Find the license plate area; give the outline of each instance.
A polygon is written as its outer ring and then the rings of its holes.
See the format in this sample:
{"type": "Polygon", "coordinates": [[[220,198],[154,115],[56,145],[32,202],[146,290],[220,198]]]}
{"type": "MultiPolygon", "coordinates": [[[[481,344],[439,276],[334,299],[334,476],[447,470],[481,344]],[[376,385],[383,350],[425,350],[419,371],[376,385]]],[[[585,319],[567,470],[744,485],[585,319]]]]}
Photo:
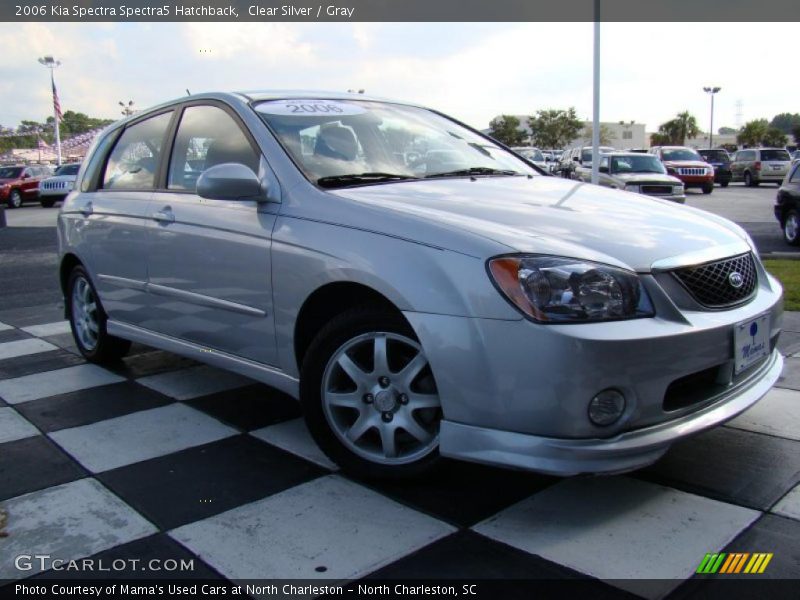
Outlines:
{"type": "Polygon", "coordinates": [[[734,357],[735,361],[734,374],[737,375],[760,360],[767,357],[769,353],[769,315],[765,314],[752,319],[734,325],[734,357]]]}

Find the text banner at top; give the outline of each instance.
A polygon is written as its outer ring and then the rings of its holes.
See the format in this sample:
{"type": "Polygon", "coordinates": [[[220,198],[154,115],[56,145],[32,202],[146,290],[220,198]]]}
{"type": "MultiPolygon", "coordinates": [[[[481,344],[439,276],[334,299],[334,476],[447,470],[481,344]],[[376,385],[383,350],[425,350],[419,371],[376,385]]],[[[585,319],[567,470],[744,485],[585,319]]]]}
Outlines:
{"type": "Polygon", "coordinates": [[[277,0],[52,0],[45,2],[18,2],[14,0],[3,0],[0,4],[0,21],[33,22],[177,22],[181,21],[232,22],[504,22],[588,22],[597,20],[609,22],[782,22],[798,20],[797,0],[487,0],[277,0]]]}

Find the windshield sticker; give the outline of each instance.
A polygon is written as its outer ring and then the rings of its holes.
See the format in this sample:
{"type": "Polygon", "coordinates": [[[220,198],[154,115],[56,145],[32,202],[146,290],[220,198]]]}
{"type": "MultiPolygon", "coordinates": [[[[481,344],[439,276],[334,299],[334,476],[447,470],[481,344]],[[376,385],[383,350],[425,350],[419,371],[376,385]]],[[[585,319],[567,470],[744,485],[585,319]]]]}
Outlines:
{"type": "Polygon", "coordinates": [[[363,114],[367,112],[364,107],[351,103],[340,102],[333,100],[305,99],[283,100],[260,103],[256,108],[258,112],[269,115],[311,116],[317,117],[322,116],[350,116],[363,114]]]}

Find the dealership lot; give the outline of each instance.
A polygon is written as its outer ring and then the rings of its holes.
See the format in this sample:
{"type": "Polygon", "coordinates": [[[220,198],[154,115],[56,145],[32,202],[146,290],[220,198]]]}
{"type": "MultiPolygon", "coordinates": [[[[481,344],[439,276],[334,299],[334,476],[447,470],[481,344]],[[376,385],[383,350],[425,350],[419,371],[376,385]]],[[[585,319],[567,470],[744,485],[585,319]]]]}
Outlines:
{"type": "MultiPolygon", "coordinates": [[[[5,302],[0,310],[0,504],[8,513],[0,580],[35,575],[15,568],[13,556],[35,552],[66,560],[89,556],[111,560],[120,557],[194,559],[195,570],[180,576],[238,579],[278,577],[342,579],[381,578],[482,578],[591,577],[615,583],[593,582],[597,593],[615,597],[620,589],[650,598],[713,589],[716,577],[692,575],[706,552],[772,552],[774,556],[763,577],[797,578],[800,571],[800,354],[800,314],[787,314],[780,348],[788,355],[782,383],[753,409],[725,426],[678,444],[655,466],[625,476],[564,479],[456,463],[434,480],[396,483],[358,481],[343,475],[313,446],[293,400],[260,384],[140,345],[113,371],[85,363],[75,349],[63,318],[55,274],[55,210],[31,206],[6,213],[10,227],[0,231],[0,274],[5,302]]],[[[734,219],[752,234],[762,254],[788,251],[772,214],[776,186],[749,188],[736,184],[707,196],[689,191],[688,204],[734,219]]]]}

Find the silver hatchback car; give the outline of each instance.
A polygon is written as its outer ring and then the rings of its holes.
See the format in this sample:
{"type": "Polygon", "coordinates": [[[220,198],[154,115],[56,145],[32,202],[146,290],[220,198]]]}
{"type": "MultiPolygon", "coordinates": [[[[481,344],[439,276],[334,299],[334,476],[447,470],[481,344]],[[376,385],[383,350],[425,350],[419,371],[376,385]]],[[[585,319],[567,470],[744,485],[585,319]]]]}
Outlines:
{"type": "Polygon", "coordinates": [[[775,348],[782,321],[782,288],[764,269],[749,236],[736,224],[702,211],[542,174],[482,134],[439,113],[417,106],[342,93],[207,93],[167,103],[110,126],[96,140],[59,215],[60,277],[76,345],[90,361],[119,360],[132,340],[194,358],[262,381],[300,399],[310,432],[322,449],[345,469],[367,476],[411,476],[434,467],[441,456],[560,474],[622,472],[653,463],[674,441],[725,422],[756,403],[779,377],[783,359],[775,348]]]}

